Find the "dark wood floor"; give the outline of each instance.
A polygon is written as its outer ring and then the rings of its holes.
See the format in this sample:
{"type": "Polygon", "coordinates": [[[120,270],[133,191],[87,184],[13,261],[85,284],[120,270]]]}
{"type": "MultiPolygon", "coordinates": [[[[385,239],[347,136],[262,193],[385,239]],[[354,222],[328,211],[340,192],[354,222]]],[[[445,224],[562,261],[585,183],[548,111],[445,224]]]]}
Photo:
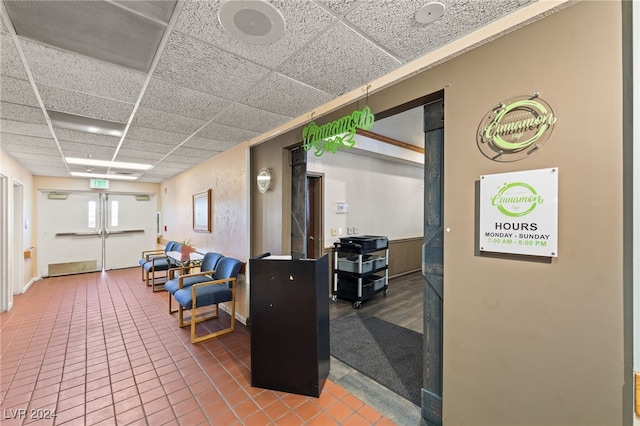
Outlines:
{"type": "MultiPolygon", "coordinates": [[[[390,279],[388,292],[386,296],[380,293],[365,301],[357,311],[361,313],[374,316],[423,334],[423,307],[424,279],[420,271],[399,277],[390,279]]],[[[330,319],[334,319],[355,311],[352,302],[340,299],[330,303],[330,319]]]]}

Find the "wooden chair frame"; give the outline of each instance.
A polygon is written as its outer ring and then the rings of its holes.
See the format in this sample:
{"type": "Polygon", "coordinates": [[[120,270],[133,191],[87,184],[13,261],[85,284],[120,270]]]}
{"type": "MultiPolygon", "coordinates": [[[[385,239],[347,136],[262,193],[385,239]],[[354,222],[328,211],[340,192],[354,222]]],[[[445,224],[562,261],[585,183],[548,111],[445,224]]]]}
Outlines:
{"type": "Polygon", "coordinates": [[[190,309],[191,317],[189,322],[184,322],[184,309],[180,304],[178,309],[179,317],[178,319],[180,327],[191,326],[191,343],[197,343],[212,338],[232,332],[235,328],[235,303],[237,278],[224,278],[222,279],[192,285],[192,308],[190,309]],[[212,319],[219,318],[219,304],[215,304],[215,314],[206,316],[197,317],[196,310],[197,303],[196,298],[197,288],[204,286],[217,285],[224,285],[230,281],[232,284],[232,297],[230,301],[232,305],[230,323],[230,327],[200,336],[196,336],[196,324],[212,319]]]}
{"type": "MultiPolygon", "coordinates": [[[[179,282],[179,289],[184,288],[183,282],[185,278],[204,275],[213,275],[215,272],[215,270],[209,271],[202,271],[197,272],[178,276],[179,282]]],[[[169,269],[169,280],[174,279],[177,271],[200,267],[200,264],[195,266],[185,266],[173,268],[169,269]]],[[[178,309],[172,311],[172,294],[168,292],[169,309],[169,313],[172,314],[178,312],[178,309]]]]}
{"type": "Polygon", "coordinates": [[[163,291],[165,289],[156,290],[156,286],[160,285],[165,283],[164,282],[156,283],[156,278],[162,278],[169,279],[169,272],[170,268],[166,270],[166,274],[164,276],[156,277],[155,272],[155,260],[162,258],[166,258],[169,264],[169,260],[168,256],[158,256],[151,259],[152,265],[151,271],[146,271],[145,269],[146,275],[146,280],[147,286],[151,286],[153,292],[163,291]],[[149,274],[151,274],[151,279],[149,278],[149,274]]]}
{"type": "MultiPolygon", "coordinates": [[[[164,255],[165,253],[164,249],[156,249],[154,250],[148,250],[142,251],[141,258],[145,258],[145,263],[150,261],[152,256],[164,255]]],[[[148,286],[148,277],[145,280],[145,273],[146,271],[148,276],[148,273],[145,269],[143,264],[141,267],[142,277],[142,281],[146,281],[148,286]]]]}

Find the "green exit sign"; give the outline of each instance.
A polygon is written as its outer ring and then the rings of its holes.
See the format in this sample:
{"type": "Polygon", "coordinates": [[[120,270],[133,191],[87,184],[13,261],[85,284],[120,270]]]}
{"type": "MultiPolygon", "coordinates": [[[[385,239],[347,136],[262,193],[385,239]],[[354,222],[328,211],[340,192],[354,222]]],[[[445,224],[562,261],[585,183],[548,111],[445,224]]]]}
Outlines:
{"type": "Polygon", "coordinates": [[[109,181],[105,179],[90,179],[90,188],[97,189],[108,189],[109,187],[109,181]]]}

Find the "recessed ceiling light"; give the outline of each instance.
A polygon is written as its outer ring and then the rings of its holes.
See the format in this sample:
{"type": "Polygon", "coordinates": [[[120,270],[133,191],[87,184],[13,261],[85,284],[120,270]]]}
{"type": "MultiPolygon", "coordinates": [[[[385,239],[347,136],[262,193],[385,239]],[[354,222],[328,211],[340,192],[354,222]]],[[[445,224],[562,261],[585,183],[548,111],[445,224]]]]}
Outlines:
{"type": "Polygon", "coordinates": [[[437,20],[442,17],[445,11],[445,7],[443,3],[437,2],[430,2],[425,5],[418,10],[415,14],[415,19],[418,23],[422,24],[426,24],[431,23],[437,20]]]}
{"type": "Polygon", "coordinates": [[[52,122],[53,126],[67,129],[80,131],[97,134],[120,137],[122,136],[126,125],[124,123],[120,123],[103,120],[82,116],[56,111],[50,110],[46,110],[52,122]]]}
{"type": "Polygon", "coordinates": [[[285,29],[285,23],[284,18],[280,12],[276,7],[265,1],[257,0],[227,0],[221,6],[218,13],[218,18],[221,25],[233,36],[239,40],[252,44],[265,45],[270,44],[278,40],[283,36],[285,29]]]}
{"type": "Polygon", "coordinates": [[[67,163],[72,164],[88,166],[93,166],[115,168],[121,169],[140,170],[149,170],[152,166],[147,164],[137,163],[119,162],[115,161],[99,160],[87,158],[80,158],[66,157],[65,160],[67,163]]]}
{"type": "Polygon", "coordinates": [[[134,180],[138,179],[138,176],[132,175],[105,174],[92,173],[76,172],[71,172],[72,177],[82,177],[89,178],[106,179],[129,180],[134,180]]]}

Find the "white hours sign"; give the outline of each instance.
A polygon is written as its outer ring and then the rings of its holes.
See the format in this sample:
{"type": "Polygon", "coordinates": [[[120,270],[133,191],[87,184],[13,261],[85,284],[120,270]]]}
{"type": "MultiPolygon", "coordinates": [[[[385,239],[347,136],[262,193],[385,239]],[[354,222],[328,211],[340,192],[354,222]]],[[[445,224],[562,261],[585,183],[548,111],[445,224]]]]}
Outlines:
{"type": "Polygon", "coordinates": [[[558,257],[557,239],[558,227],[558,167],[553,168],[480,176],[480,207],[479,246],[482,251],[553,257],[558,257]]]}

